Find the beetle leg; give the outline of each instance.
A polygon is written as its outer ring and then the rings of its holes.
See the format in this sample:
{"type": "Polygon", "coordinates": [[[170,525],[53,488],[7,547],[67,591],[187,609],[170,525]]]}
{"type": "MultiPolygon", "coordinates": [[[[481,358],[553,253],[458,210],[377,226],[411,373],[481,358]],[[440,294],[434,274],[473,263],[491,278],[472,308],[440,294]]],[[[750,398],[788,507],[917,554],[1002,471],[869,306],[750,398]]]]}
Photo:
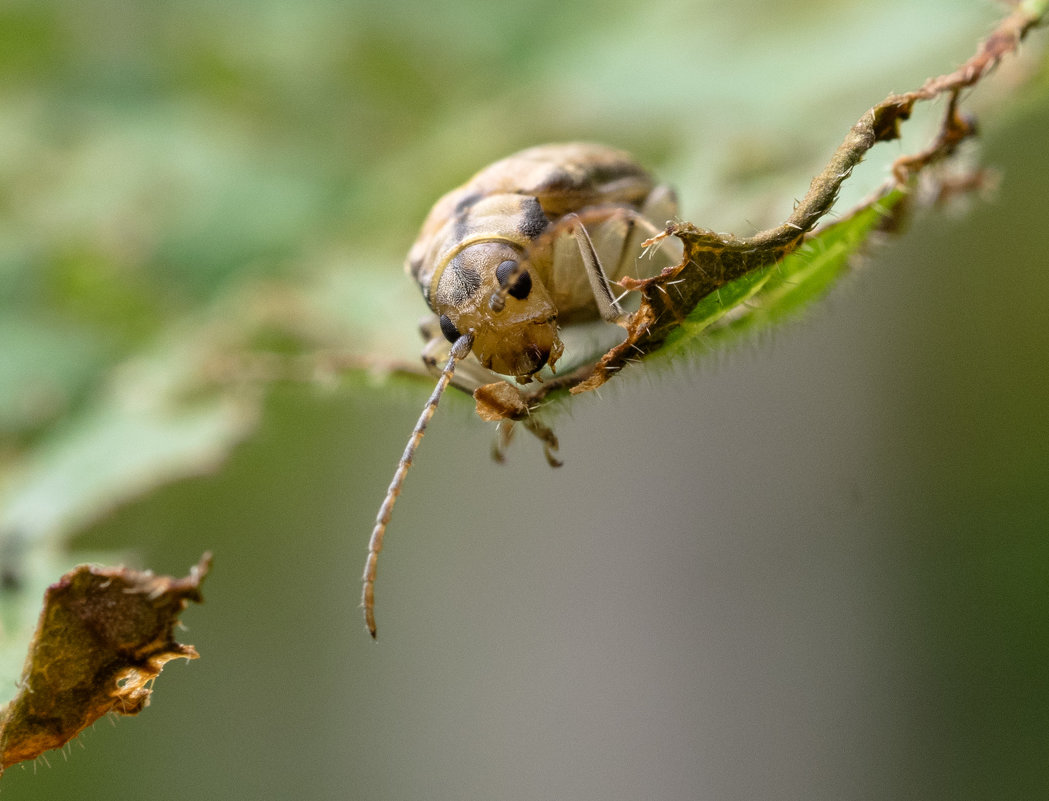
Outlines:
{"type": "MultiPolygon", "coordinates": [[[[616,267],[607,274],[612,282],[625,276],[644,277],[658,273],[662,268],[681,261],[682,248],[678,239],[662,238],[658,247],[648,250],[642,248],[642,242],[665,231],[656,221],[668,221],[675,216],[677,208],[676,195],[668,186],[657,186],[648,196],[639,211],[625,208],[614,211],[602,225],[603,229],[614,225],[619,229],[610,235],[621,242],[616,267]],[[638,264],[641,257],[655,261],[651,266],[638,264]],[[659,253],[660,259],[654,258],[659,253]]],[[[606,252],[599,243],[598,252],[606,252]]]]}
{"type": "Polygon", "coordinates": [[[589,234],[578,215],[571,214],[565,216],[577,244],[599,314],[606,321],[617,322],[623,319],[625,312],[612,294],[609,282],[589,234]]]}
{"type": "Polygon", "coordinates": [[[549,466],[554,468],[562,466],[563,462],[554,455],[559,448],[559,443],[556,435],[552,429],[538,421],[532,414],[520,420],[503,419],[499,421],[491,452],[492,459],[501,464],[506,461],[506,453],[511,443],[518,424],[522,425],[542,443],[544,456],[549,466]]]}
{"type": "MultiPolygon", "coordinates": [[[[592,319],[594,315],[608,322],[624,324],[629,312],[614,293],[614,282],[627,275],[649,276],[680,260],[681,249],[676,240],[664,238],[658,248],[643,252],[642,241],[664,231],[639,210],[614,206],[595,206],[561,217],[544,233],[551,255],[547,287],[557,299],[560,319],[568,325],[583,319],[592,319]],[[638,260],[647,254],[644,264],[638,260]]],[[[646,202],[644,209],[651,207],[654,213],[673,213],[673,195],[657,188],[646,202]]]]}
{"type": "Polygon", "coordinates": [[[479,388],[474,394],[477,405],[477,413],[484,420],[497,421],[497,435],[492,447],[492,456],[495,461],[502,463],[515,431],[515,424],[520,423],[542,442],[545,457],[550,467],[558,467],[563,464],[554,454],[559,448],[558,440],[552,429],[542,423],[531,412],[528,397],[507,381],[499,381],[479,388]]]}
{"type": "Polygon", "coordinates": [[[550,467],[559,467],[564,463],[553,454],[559,449],[559,442],[553,430],[539,422],[534,415],[530,415],[521,422],[526,428],[543,443],[544,455],[550,467]]]}
{"type": "Polygon", "coordinates": [[[497,433],[492,445],[491,456],[493,460],[501,464],[505,462],[505,455],[511,443],[515,429],[515,421],[511,420],[500,420],[497,425],[497,433]]]}
{"type": "Polygon", "coordinates": [[[531,415],[518,421],[508,419],[500,421],[497,428],[497,436],[493,443],[492,452],[492,459],[501,464],[505,462],[505,454],[511,442],[518,423],[522,425],[542,443],[545,458],[549,466],[555,468],[563,466],[563,462],[554,455],[559,448],[559,442],[553,430],[531,415]]]}

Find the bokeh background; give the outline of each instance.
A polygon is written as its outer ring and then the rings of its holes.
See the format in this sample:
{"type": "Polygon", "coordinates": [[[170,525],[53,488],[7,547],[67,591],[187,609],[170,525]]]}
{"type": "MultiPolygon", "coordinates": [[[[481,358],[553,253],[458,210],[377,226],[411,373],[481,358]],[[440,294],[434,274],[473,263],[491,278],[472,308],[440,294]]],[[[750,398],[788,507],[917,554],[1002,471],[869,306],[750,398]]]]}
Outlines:
{"type": "MultiPolygon", "coordinates": [[[[1049,236],[1045,222],[1049,112],[1044,78],[1016,89],[1021,72],[1006,68],[970,101],[983,108],[980,160],[1001,172],[997,194],[918,217],[905,233],[883,243],[805,319],[723,352],[634,370],[553,415],[566,465],[552,472],[534,442],[522,435],[502,467],[488,459],[492,433],[462,396],[448,396],[424,441],[391,527],[378,586],[380,641],[373,645],[358,617],[359,574],[374,513],[430,384],[355,370],[326,381],[287,381],[249,398],[238,384],[236,415],[193,460],[145,465],[116,495],[56,515],[49,533],[75,531],[72,546],[182,576],[205,549],[216,554],[203,605],[187,610],[182,640],[199,648],[200,661],[169,664],[140,718],[98,723],[68,748],[3,776],[0,789],[9,799],[413,799],[1041,798],[1049,791],[1049,236]]],[[[680,190],[683,218],[743,234],[780,219],[865,107],[962,62],[1002,10],[991,3],[693,2],[520,3],[226,2],[5,2],[0,8],[0,387],[9,473],[92,427],[130,362],[167,365],[143,390],[181,380],[182,344],[201,334],[300,353],[315,345],[384,360],[412,359],[421,302],[399,265],[433,199],[490,160],[539,141],[594,138],[631,149],[680,190]]],[[[85,490],[109,458],[104,442],[95,459],[50,485],[39,519],[85,490]]],[[[851,197],[870,192],[905,145],[889,145],[856,175],[851,197]]]]}

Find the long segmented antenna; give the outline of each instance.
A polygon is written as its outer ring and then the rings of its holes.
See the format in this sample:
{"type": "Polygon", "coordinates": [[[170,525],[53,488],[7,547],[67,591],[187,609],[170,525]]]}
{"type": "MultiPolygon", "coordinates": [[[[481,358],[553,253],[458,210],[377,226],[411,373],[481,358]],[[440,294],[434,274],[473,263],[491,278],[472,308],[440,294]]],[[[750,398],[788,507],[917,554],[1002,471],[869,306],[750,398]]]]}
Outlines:
{"type": "Polygon", "coordinates": [[[427,401],[413,430],[379,510],[369,543],[367,559],[363,575],[363,586],[362,601],[366,626],[373,639],[378,635],[374,615],[374,588],[378,556],[382,549],[385,531],[391,517],[394,504],[400,493],[405,476],[412,463],[415,451],[419,444],[444,392],[451,380],[457,362],[469,355],[473,342],[473,334],[462,334],[454,343],[447,362],[430,397],[427,401]]]}

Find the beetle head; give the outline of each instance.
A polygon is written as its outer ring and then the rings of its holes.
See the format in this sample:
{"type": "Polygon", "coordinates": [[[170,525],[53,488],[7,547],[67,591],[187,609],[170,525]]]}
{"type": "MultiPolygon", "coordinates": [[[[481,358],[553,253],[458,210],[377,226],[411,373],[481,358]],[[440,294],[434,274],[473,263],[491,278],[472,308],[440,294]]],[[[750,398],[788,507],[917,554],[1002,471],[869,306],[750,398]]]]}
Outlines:
{"type": "Polygon", "coordinates": [[[545,287],[523,259],[519,249],[503,241],[481,241],[462,249],[446,266],[438,284],[434,304],[444,336],[454,342],[462,333],[473,333],[473,353],[486,368],[501,374],[514,376],[520,383],[527,383],[532,375],[547,364],[553,367],[563,350],[557,329],[557,310],[545,287]]]}

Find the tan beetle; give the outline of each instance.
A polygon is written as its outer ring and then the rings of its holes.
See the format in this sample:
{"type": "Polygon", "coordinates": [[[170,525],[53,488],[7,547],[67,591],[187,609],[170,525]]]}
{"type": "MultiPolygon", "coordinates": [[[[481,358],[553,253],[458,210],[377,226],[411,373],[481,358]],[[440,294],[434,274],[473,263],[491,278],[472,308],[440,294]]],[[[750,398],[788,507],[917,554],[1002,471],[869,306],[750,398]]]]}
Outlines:
{"type": "MultiPolygon", "coordinates": [[[[552,371],[565,350],[558,327],[599,320],[622,324],[628,316],[610,288],[610,281],[637,274],[643,241],[662,230],[665,221],[676,213],[676,200],[671,189],[660,185],[625,152],[595,143],[566,143],[533,147],[494,163],[436,202],[406,260],[406,270],[417,282],[437,322],[423,329],[430,337],[423,351],[423,361],[435,371],[443,360],[438,382],[414,429],[381,506],[372,532],[363,579],[363,604],[367,629],[375,638],[374,585],[378,557],[392,509],[416,449],[446,387],[452,382],[468,392],[509,375],[522,385],[531,382],[544,367],[552,371]]],[[[643,274],[653,275],[681,254],[666,238],[654,258],[645,260],[643,274]]]]}

